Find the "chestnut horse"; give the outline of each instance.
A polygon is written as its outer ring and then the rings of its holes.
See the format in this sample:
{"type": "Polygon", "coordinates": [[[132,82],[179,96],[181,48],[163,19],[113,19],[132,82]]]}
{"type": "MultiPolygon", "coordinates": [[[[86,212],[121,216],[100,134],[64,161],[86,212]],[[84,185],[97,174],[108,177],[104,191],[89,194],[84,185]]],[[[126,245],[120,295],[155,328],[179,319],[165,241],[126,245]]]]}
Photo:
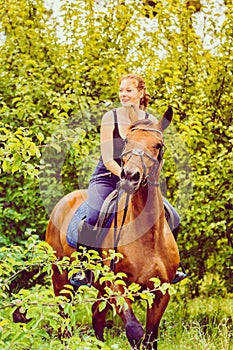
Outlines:
{"type": "MultiPolygon", "coordinates": [[[[120,178],[120,186],[124,193],[119,200],[119,208],[123,208],[125,204],[125,199],[129,194],[130,198],[126,211],[122,210],[117,214],[117,224],[113,222],[108,234],[104,239],[100,252],[115,248],[114,225],[121,231],[118,237],[117,252],[121,253],[123,257],[115,266],[114,273],[123,272],[128,276],[124,279],[127,286],[134,282],[145,288],[154,289],[154,284],[150,279],[157,276],[162,282],[172,283],[179,265],[179,255],[176,242],[165,218],[164,206],[161,191],[158,183],[162,165],[163,131],[168,127],[172,119],[173,110],[169,107],[158,124],[154,124],[148,119],[138,121],[131,125],[128,132],[122,156],[122,170],[120,178]],[[121,228],[123,214],[125,216],[124,223],[121,228]]],[[[111,301],[115,306],[117,312],[123,321],[127,337],[132,349],[157,349],[157,341],[159,324],[170,298],[168,291],[164,293],[156,289],[152,305],[147,306],[146,326],[145,335],[141,325],[134,314],[130,299],[126,298],[124,306],[117,305],[114,300],[111,301]]],[[[59,259],[65,256],[69,257],[76,249],[69,246],[66,239],[67,228],[73,214],[86,198],[88,192],[84,190],[77,190],[65,196],[56,206],[51,215],[46,234],[46,241],[51,245],[59,259]]],[[[111,307],[111,303],[107,304],[106,308],[100,311],[99,306],[101,297],[105,294],[104,285],[100,285],[97,280],[93,285],[99,290],[98,301],[92,306],[93,318],[93,327],[97,338],[103,341],[103,336],[107,313],[111,307]]],[[[69,284],[67,271],[60,272],[54,264],[52,277],[55,295],[59,295],[65,284],[69,284]]],[[[113,291],[124,295],[124,287],[120,284],[116,284],[113,291]]],[[[109,261],[104,263],[109,265],[109,261]]]]}

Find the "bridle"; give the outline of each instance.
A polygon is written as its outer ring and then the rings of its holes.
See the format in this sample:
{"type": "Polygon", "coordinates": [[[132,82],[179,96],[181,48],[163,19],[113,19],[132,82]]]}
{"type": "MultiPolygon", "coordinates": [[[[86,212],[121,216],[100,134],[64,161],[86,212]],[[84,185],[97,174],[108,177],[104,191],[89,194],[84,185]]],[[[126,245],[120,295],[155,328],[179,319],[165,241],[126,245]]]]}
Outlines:
{"type": "MultiPolygon", "coordinates": [[[[140,186],[145,186],[148,184],[159,187],[159,183],[154,180],[152,180],[158,169],[164,153],[164,149],[165,145],[162,141],[162,146],[159,153],[158,160],[153,157],[148,153],[142,150],[138,149],[134,149],[127,151],[123,151],[121,155],[121,168],[123,171],[123,157],[129,155],[129,157],[127,161],[129,161],[131,157],[135,155],[140,157],[142,165],[143,170],[143,174],[140,186]],[[153,165],[151,169],[147,175],[147,168],[145,164],[144,159],[145,157],[149,158],[153,163],[153,165]]],[[[138,130],[149,131],[156,132],[163,136],[162,132],[160,130],[152,128],[138,128],[136,127],[131,129],[131,131],[138,130]]]]}

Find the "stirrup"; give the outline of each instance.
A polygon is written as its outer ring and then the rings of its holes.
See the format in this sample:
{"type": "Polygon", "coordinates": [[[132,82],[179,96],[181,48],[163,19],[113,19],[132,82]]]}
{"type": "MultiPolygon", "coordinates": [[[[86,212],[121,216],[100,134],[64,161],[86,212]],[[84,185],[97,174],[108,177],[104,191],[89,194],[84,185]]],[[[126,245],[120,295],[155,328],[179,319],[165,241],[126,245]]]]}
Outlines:
{"type": "Polygon", "coordinates": [[[82,286],[86,286],[91,287],[92,282],[93,278],[93,274],[90,270],[89,273],[90,271],[89,275],[90,273],[89,279],[86,273],[84,275],[82,271],[80,271],[73,275],[72,275],[69,281],[71,284],[72,285],[78,288],[78,287],[82,286]]]}
{"type": "Polygon", "coordinates": [[[175,284],[183,280],[188,277],[188,274],[183,272],[177,271],[175,277],[172,282],[172,284],[175,284]]]}
{"type": "Polygon", "coordinates": [[[172,282],[172,284],[175,284],[183,280],[188,277],[188,274],[185,269],[182,263],[180,261],[180,266],[182,270],[182,273],[181,271],[177,271],[175,276],[172,282]]]}

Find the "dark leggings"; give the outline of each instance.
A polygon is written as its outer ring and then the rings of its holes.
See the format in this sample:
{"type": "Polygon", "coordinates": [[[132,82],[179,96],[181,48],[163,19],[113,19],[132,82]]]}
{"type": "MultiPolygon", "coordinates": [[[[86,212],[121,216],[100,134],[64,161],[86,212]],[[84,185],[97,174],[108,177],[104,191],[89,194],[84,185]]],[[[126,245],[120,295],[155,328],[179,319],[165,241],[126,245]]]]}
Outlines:
{"type": "MultiPolygon", "coordinates": [[[[96,224],[101,207],[106,197],[115,189],[116,189],[116,185],[119,180],[120,179],[116,176],[112,174],[110,175],[106,175],[102,176],[98,175],[92,177],[89,183],[87,203],[88,205],[86,221],[87,225],[88,224],[93,228],[96,224]]],[[[173,214],[174,220],[172,224],[169,222],[170,227],[173,232],[177,230],[179,226],[180,222],[180,218],[174,207],[163,197],[164,203],[169,207],[173,214]]]]}

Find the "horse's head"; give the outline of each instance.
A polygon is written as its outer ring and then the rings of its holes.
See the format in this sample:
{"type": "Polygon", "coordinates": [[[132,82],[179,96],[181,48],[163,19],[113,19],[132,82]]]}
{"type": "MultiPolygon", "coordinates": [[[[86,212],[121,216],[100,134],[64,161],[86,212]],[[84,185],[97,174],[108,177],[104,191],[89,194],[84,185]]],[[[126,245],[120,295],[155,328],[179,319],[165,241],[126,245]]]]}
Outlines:
{"type": "Polygon", "coordinates": [[[151,121],[147,119],[137,121],[130,126],[125,142],[125,147],[122,154],[122,169],[120,178],[121,188],[126,192],[131,194],[137,191],[142,186],[148,183],[158,187],[158,180],[162,161],[164,145],[163,140],[163,132],[168,127],[171,122],[173,113],[172,108],[169,107],[158,124],[155,124],[151,121]]]}

